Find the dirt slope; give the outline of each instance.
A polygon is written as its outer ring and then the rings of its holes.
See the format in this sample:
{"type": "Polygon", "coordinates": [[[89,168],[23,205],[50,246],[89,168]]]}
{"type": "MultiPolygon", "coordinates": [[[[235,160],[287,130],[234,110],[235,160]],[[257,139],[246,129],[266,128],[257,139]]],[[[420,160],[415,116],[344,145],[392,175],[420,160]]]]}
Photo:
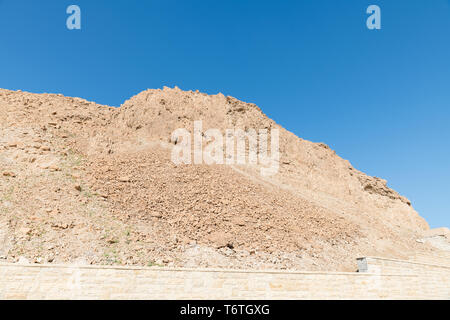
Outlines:
{"type": "Polygon", "coordinates": [[[243,268],[279,268],[321,270],[355,270],[354,259],[360,255],[380,255],[403,258],[417,251],[433,250],[416,241],[429,226],[415,211],[408,200],[386,186],[386,181],[363,174],[325,145],[302,140],[267,118],[258,107],[220,94],[212,96],[201,93],[165,88],[161,90],[147,90],[128,100],[119,109],[103,106],[77,98],[0,90],[0,256],[9,261],[17,261],[21,255],[34,262],[70,262],[106,264],[169,265],[194,267],[199,266],[243,268]],[[191,131],[195,120],[202,120],[204,129],[217,128],[223,131],[233,128],[247,129],[276,128],[280,130],[280,168],[278,174],[268,177],[261,176],[257,165],[174,165],[170,158],[172,132],[179,127],[191,131]]]}

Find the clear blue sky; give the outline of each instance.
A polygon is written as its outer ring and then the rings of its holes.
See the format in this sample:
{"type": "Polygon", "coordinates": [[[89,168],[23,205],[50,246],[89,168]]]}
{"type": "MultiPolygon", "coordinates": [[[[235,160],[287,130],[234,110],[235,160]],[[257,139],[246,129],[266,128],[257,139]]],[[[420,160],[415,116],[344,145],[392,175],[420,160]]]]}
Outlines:
{"type": "Polygon", "coordinates": [[[82,97],[99,103],[117,106],[130,97],[145,89],[176,85],[185,90],[197,89],[212,94],[220,92],[260,106],[265,113],[289,130],[306,139],[328,144],[358,169],[372,175],[387,179],[389,185],[412,200],[414,206],[432,227],[450,226],[450,149],[450,0],[368,1],[359,0],[249,1],[244,0],[204,1],[63,0],[47,1],[0,0],[0,87],[35,92],[49,92],[82,97]],[[366,27],[366,8],[371,4],[380,5],[382,14],[382,30],[369,31],[366,27]],[[82,12],[82,31],[66,29],[66,8],[71,4],[80,5],[82,12]]]}

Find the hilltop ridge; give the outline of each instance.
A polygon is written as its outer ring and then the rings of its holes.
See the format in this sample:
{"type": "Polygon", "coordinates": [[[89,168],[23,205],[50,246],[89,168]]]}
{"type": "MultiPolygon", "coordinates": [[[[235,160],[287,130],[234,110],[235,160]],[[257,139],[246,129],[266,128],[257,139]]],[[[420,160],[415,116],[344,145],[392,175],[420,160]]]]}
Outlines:
{"type": "Polygon", "coordinates": [[[0,251],[11,262],[24,255],[31,260],[114,264],[278,268],[320,270],[351,270],[357,255],[380,255],[401,258],[420,250],[435,250],[417,241],[429,228],[425,220],[414,210],[410,201],[388,187],[385,180],[365,175],[339,156],[325,144],[309,142],[284,129],[266,116],[256,105],[219,94],[213,95],[165,87],[143,91],[116,108],[101,105],[81,99],[52,94],[38,94],[0,89],[0,128],[1,200],[0,237],[4,238],[0,251]],[[170,158],[172,132],[181,127],[191,132],[194,121],[202,120],[203,129],[278,129],[280,133],[280,157],[278,174],[268,177],[260,176],[257,165],[174,165],[170,158]]]}

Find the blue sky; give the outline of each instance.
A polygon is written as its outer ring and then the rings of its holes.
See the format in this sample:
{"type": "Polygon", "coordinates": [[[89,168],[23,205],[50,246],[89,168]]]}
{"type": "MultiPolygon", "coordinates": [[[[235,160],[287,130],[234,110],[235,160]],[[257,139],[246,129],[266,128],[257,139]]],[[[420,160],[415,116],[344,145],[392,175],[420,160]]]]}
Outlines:
{"type": "Polygon", "coordinates": [[[328,144],[358,169],[372,175],[387,179],[389,185],[412,200],[413,205],[432,227],[450,226],[450,210],[448,204],[450,197],[450,150],[450,0],[342,1],[327,0],[281,1],[249,0],[205,1],[70,0],[40,1],[0,0],[0,87],[35,92],[49,92],[82,97],[99,103],[118,106],[127,99],[145,89],[176,85],[185,90],[198,90],[212,94],[220,92],[259,105],[267,115],[302,138],[328,144]],[[82,13],[82,30],[66,29],[66,8],[72,4],[80,5],[82,13]],[[382,17],[382,30],[368,30],[366,26],[366,8],[372,4],[380,5],[382,17]]]}

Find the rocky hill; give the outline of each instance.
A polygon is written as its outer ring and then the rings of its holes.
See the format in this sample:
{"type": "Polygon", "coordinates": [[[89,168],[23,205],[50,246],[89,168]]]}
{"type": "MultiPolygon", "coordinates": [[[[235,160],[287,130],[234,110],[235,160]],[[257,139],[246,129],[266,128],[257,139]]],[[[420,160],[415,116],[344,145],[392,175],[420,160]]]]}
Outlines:
{"type": "Polygon", "coordinates": [[[415,241],[429,229],[427,223],[414,210],[410,201],[388,187],[385,180],[368,176],[352,167],[350,162],[341,158],[325,144],[306,141],[285,130],[266,116],[257,106],[220,94],[211,96],[204,93],[165,88],[161,90],[147,90],[128,100],[119,109],[101,105],[81,99],[52,94],[35,94],[18,91],[0,90],[0,256],[11,263],[22,257],[32,262],[184,266],[193,267],[262,268],[353,271],[355,258],[361,255],[380,255],[397,258],[404,258],[416,252],[434,250],[426,244],[415,241]],[[194,121],[202,120],[203,129],[275,129],[279,129],[280,155],[278,173],[268,176],[260,175],[260,164],[233,165],[207,164],[175,165],[171,160],[171,151],[175,144],[172,134],[177,128],[185,128],[192,133],[194,121]]]}

